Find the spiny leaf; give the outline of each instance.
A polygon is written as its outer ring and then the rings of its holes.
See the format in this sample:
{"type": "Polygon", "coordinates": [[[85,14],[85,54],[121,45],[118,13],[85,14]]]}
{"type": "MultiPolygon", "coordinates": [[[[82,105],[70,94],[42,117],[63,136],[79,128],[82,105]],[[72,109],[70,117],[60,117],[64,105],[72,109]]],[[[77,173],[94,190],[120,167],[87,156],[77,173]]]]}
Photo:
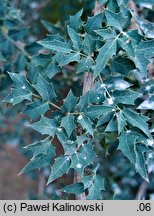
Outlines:
{"type": "Polygon", "coordinates": [[[105,40],[112,39],[116,38],[117,35],[115,31],[109,27],[105,29],[99,29],[94,31],[105,40]]]}
{"type": "Polygon", "coordinates": [[[145,100],[139,105],[137,109],[146,110],[154,110],[154,96],[151,96],[145,100]]]}
{"type": "Polygon", "coordinates": [[[101,28],[101,24],[103,19],[102,13],[100,13],[96,15],[91,17],[88,17],[88,20],[84,27],[85,27],[86,32],[89,34],[94,34],[94,30],[96,30],[100,28],[101,28]]]}
{"type": "Polygon", "coordinates": [[[92,66],[94,62],[92,59],[93,58],[87,57],[88,58],[82,57],[79,62],[77,68],[77,73],[84,73],[85,71],[89,71],[92,66]]]}
{"type": "Polygon", "coordinates": [[[83,184],[79,182],[80,183],[77,183],[71,184],[62,188],[61,190],[66,193],[70,193],[79,195],[84,192],[84,188],[83,184]]]}
{"type": "Polygon", "coordinates": [[[90,97],[90,91],[88,91],[83,95],[81,96],[78,105],[77,103],[77,108],[79,112],[84,112],[88,106],[90,97]]]}
{"type": "Polygon", "coordinates": [[[31,102],[32,98],[32,88],[30,84],[24,75],[20,74],[13,73],[9,73],[9,75],[11,78],[13,82],[13,88],[10,93],[5,99],[4,101],[7,102],[12,103],[14,105],[19,103],[23,101],[24,100],[30,100],[31,102]]]}
{"type": "Polygon", "coordinates": [[[53,40],[46,40],[38,41],[39,45],[40,44],[46,49],[58,52],[65,53],[70,53],[72,50],[70,46],[65,42],[63,42],[55,39],[53,40]]]}
{"type": "Polygon", "coordinates": [[[117,113],[116,112],[117,122],[118,130],[118,134],[120,134],[126,124],[126,121],[121,111],[117,113]]]}
{"type": "Polygon", "coordinates": [[[124,109],[122,112],[128,122],[132,125],[138,128],[144,132],[148,137],[151,137],[150,131],[149,130],[148,125],[145,120],[143,116],[140,115],[136,112],[129,109],[124,109]]]}
{"type": "Polygon", "coordinates": [[[104,179],[99,175],[95,175],[93,179],[93,181],[91,185],[91,187],[90,185],[88,192],[89,190],[88,196],[85,198],[88,200],[101,200],[102,198],[102,196],[101,191],[105,189],[104,186],[104,179]]]}
{"type": "Polygon", "coordinates": [[[62,118],[61,122],[61,126],[65,128],[63,129],[65,129],[68,136],[69,138],[76,126],[74,123],[74,116],[72,114],[68,114],[68,115],[62,118]]]}
{"type": "Polygon", "coordinates": [[[125,104],[134,105],[134,101],[141,95],[139,93],[131,90],[128,90],[120,91],[117,90],[113,92],[114,102],[118,104],[118,103],[125,104]]]}
{"type": "Polygon", "coordinates": [[[69,112],[73,112],[74,108],[75,109],[78,99],[79,98],[75,97],[71,90],[70,90],[67,96],[64,101],[64,103],[62,109],[64,111],[69,112]]]}
{"type": "Polygon", "coordinates": [[[39,75],[37,84],[34,85],[34,87],[38,92],[41,96],[43,101],[48,101],[46,100],[52,101],[56,96],[54,89],[52,84],[47,82],[41,75],[39,75]]]}
{"type": "Polygon", "coordinates": [[[80,54],[78,53],[70,53],[68,54],[63,56],[62,60],[60,61],[59,66],[63,66],[69,64],[71,62],[79,62],[80,60],[80,54]]]}
{"type": "Polygon", "coordinates": [[[88,117],[84,115],[79,115],[77,119],[77,120],[81,125],[83,128],[84,129],[86,129],[89,134],[92,135],[93,135],[93,132],[92,123],[88,117]]]}
{"type": "Polygon", "coordinates": [[[60,177],[65,173],[67,173],[70,167],[70,159],[66,156],[58,156],[60,157],[56,158],[54,164],[52,165],[50,174],[47,184],[51,183],[52,182],[56,179],[60,177]]]}
{"type": "Polygon", "coordinates": [[[50,108],[49,104],[47,103],[49,102],[43,102],[39,100],[35,100],[35,101],[29,104],[27,104],[27,106],[25,110],[24,109],[24,113],[30,117],[32,119],[34,119],[47,112],[50,108]]]}
{"type": "Polygon", "coordinates": [[[71,28],[69,27],[67,28],[68,34],[73,44],[73,48],[76,50],[80,51],[81,47],[81,42],[79,34],[78,34],[71,28]]]}
{"type": "Polygon", "coordinates": [[[95,49],[96,45],[96,41],[95,38],[94,38],[90,35],[86,33],[85,32],[85,36],[84,39],[82,43],[82,48],[85,54],[89,56],[87,58],[93,59],[91,57],[91,56],[93,52],[94,52],[96,48],[95,49]]]}
{"type": "Polygon", "coordinates": [[[81,175],[82,175],[85,167],[93,163],[93,161],[96,156],[96,155],[93,149],[92,143],[87,143],[89,144],[84,144],[80,147],[79,151],[78,151],[72,155],[71,159],[72,163],[71,164],[71,168],[73,168],[81,175]]]}
{"type": "Polygon", "coordinates": [[[139,17],[140,16],[135,15],[135,13],[131,12],[132,15],[135,20],[139,26],[142,31],[143,31],[144,35],[148,38],[153,38],[154,40],[154,24],[150,22],[149,21],[139,17]]]}
{"type": "Polygon", "coordinates": [[[81,18],[83,11],[83,9],[81,9],[81,10],[74,15],[75,16],[70,16],[70,23],[69,27],[73,29],[74,31],[78,32],[79,28],[80,30],[82,26],[82,22],[81,18]]]}
{"type": "Polygon", "coordinates": [[[128,131],[129,132],[122,132],[119,138],[119,144],[118,149],[122,151],[125,156],[130,160],[130,162],[135,164],[136,162],[136,158],[134,149],[136,140],[137,138],[137,136],[132,133],[128,131]]]}
{"type": "Polygon", "coordinates": [[[108,114],[107,113],[112,111],[113,109],[113,107],[111,106],[97,105],[92,105],[91,107],[86,110],[85,114],[91,118],[91,119],[95,119],[100,117],[98,116],[104,115],[108,114]]]}
{"type": "Polygon", "coordinates": [[[97,56],[96,63],[96,67],[94,73],[94,77],[96,77],[101,73],[103,69],[106,65],[110,58],[112,58],[113,55],[116,54],[117,46],[117,41],[115,38],[114,40],[112,39],[110,40],[108,40],[105,44],[99,51],[98,58],[97,56]]]}
{"type": "Polygon", "coordinates": [[[26,150],[27,149],[33,152],[33,156],[30,162],[21,170],[20,174],[22,174],[31,170],[35,169],[39,169],[44,166],[50,165],[50,164],[53,159],[55,155],[55,148],[51,143],[50,139],[48,138],[39,142],[34,143],[28,146],[26,146],[26,150]]]}
{"type": "Polygon", "coordinates": [[[76,152],[77,142],[76,140],[68,139],[68,138],[67,134],[63,131],[57,131],[57,132],[56,134],[63,148],[66,155],[70,155],[70,156],[74,154],[76,152]]]}
{"type": "Polygon", "coordinates": [[[42,116],[40,120],[37,122],[32,124],[31,127],[35,130],[39,132],[43,135],[46,134],[52,136],[54,136],[57,130],[58,124],[56,119],[50,119],[43,116],[42,116]]]}
{"type": "Polygon", "coordinates": [[[136,144],[135,148],[136,160],[136,164],[135,166],[137,171],[145,180],[149,182],[147,171],[145,160],[145,152],[147,152],[147,148],[145,146],[138,144],[136,144]]]}

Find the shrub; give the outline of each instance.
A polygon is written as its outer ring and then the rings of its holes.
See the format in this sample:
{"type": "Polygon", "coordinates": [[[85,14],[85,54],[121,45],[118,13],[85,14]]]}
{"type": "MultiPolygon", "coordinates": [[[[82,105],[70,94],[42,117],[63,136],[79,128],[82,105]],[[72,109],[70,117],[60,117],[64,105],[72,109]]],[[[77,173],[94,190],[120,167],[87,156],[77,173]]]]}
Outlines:
{"type": "MultiPolygon", "coordinates": [[[[10,94],[6,97],[5,102],[15,105],[25,100],[29,101],[26,105],[24,112],[32,120],[30,127],[39,132],[43,135],[43,139],[25,147],[32,152],[33,156],[29,163],[22,169],[21,174],[37,168],[39,169],[45,166],[50,166],[51,169],[47,184],[51,183],[66,173],[69,174],[73,169],[74,175],[74,183],[62,187],[61,191],[70,194],[75,194],[77,199],[102,199],[102,191],[105,190],[104,179],[104,175],[100,168],[101,158],[100,149],[109,154],[114,151],[118,150],[128,159],[136,171],[148,182],[147,161],[148,155],[153,151],[153,124],[152,120],[153,100],[153,81],[149,79],[148,70],[149,64],[154,56],[154,27],[152,23],[141,17],[134,10],[136,6],[133,1],[125,0],[101,0],[95,3],[94,15],[90,17],[85,21],[82,20],[83,9],[70,18],[70,20],[62,35],[60,35],[61,29],[55,26],[52,34],[49,34],[45,39],[38,41],[38,45],[33,44],[33,48],[40,51],[35,55],[31,55],[27,64],[28,71],[24,74],[20,73],[8,73],[13,82],[13,86],[10,94]],[[56,138],[59,140],[63,149],[63,153],[59,155],[53,144],[56,138]]],[[[146,1],[135,1],[140,6],[147,6],[146,1]]],[[[47,28],[53,29],[53,25],[46,23],[47,28]]],[[[148,3],[148,7],[151,7],[152,3],[148,3]]]]}

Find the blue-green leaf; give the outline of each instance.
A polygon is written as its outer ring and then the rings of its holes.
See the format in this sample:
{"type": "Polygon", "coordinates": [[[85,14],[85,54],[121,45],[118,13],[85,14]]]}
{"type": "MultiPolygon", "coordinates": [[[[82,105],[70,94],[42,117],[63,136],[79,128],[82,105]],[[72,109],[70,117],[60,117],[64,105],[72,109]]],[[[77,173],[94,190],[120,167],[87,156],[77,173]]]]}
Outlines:
{"type": "Polygon", "coordinates": [[[75,128],[76,127],[74,123],[74,116],[72,114],[68,114],[68,115],[62,118],[61,122],[61,126],[64,127],[65,130],[68,136],[69,138],[75,128]]]}
{"type": "Polygon", "coordinates": [[[70,159],[66,156],[58,156],[60,157],[56,158],[54,164],[52,165],[50,174],[47,184],[51,183],[52,182],[56,179],[60,177],[65,173],[67,173],[70,167],[71,161],[70,163],[70,159]]]}
{"type": "Polygon", "coordinates": [[[92,105],[91,107],[86,110],[85,114],[91,118],[91,119],[95,119],[100,117],[98,116],[105,115],[113,110],[113,107],[111,106],[97,105],[92,105]]]}
{"type": "Polygon", "coordinates": [[[31,102],[32,98],[32,88],[30,84],[24,75],[20,74],[13,73],[9,73],[9,75],[11,78],[13,82],[13,87],[10,93],[5,99],[4,101],[10,103],[12,103],[14,105],[19,103],[23,101],[24,100],[30,100],[31,102]]]}
{"type": "Polygon", "coordinates": [[[79,115],[77,119],[77,120],[81,125],[83,128],[84,129],[86,129],[89,134],[92,135],[93,135],[93,131],[92,124],[91,120],[89,119],[90,118],[85,115],[79,115]]]}
{"type": "Polygon", "coordinates": [[[47,82],[41,75],[39,75],[37,84],[34,85],[34,87],[38,92],[41,96],[43,101],[48,101],[46,100],[52,101],[56,96],[54,89],[52,84],[47,82]]]}
{"type": "Polygon", "coordinates": [[[131,12],[132,15],[135,20],[139,26],[140,28],[143,32],[146,38],[153,38],[154,40],[154,24],[150,22],[149,21],[139,17],[140,16],[135,15],[135,13],[131,12]]]}
{"type": "Polygon", "coordinates": [[[58,124],[56,119],[50,119],[43,116],[42,116],[40,120],[37,122],[32,124],[31,127],[35,130],[39,132],[43,135],[46,134],[52,136],[54,136],[57,130],[58,124]]]}
{"type": "Polygon", "coordinates": [[[93,161],[96,156],[96,155],[93,149],[92,143],[87,143],[89,144],[84,144],[80,147],[79,151],[75,152],[72,156],[71,159],[72,163],[71,164],[71,168],[73,168],[81,175],[82,175],[85,167],[93,163],[93,161]]]}
{"type": "Polygon", "coordinates": [[[149,132],[148,124],[146,122],[144,117],[140,115],[136,112],[129,109],[124,109],[122,112],[128,122],[132,125],[138,128],[144,132],[148,137],[151,137],[150,130],[149,132]]]}
{"type": "Polygon", "coordinates": [[[117,35],[115,31],[109,27],[105,29],[99,29],[94,31],[105,40],[112,39],[116,38],[117,35]]]}
{"type": "Polygon", "coordinates": [[[80,51],[81,47],[81,40],[79,34],[76,33],[72,28],[68,27],[67,31],[68,29],[68,34],[72,42],[73,46],[74,49],[80,51]]]}
{"type": "Polygon", "coordinates": [[[70,53],[65,55],[64,55],[59,64],[59,66],[63,66],[70,63],[71,62],[79,62],[80,60],[80,54],[78,53],[70,53]]]}
{"type": "Polygon", "coordinates": [[[94,34],[94,30],[96,30],[100,28],[101,28],[101,24],[103,20],[103,18],[102,13],[98,13],[97,15],[90,17],[88,19],[87,23],[85,25],[85,29],[88,34],[94,34]]]}
{"type": "Polygon", "coordinates": [[[121,91],[117,90],[113,92],[114,102],[118,104],[118,103],[125,104],[134,105],[134,101],[141,95],[139,93],[131,90],[127,90],[121,91]]]}
{"type": "Polygon", "coordinates": [[[100,175],[96,175],[93,177],[93,181],[91,185],[91,187],[90,185],[88,192],[89,190],[88,196],[85,198],[88,200],[101,200],[102,198],[102,196],[101,191],[105,189],[104,184],[104,180],[100,175]]]}
{"type": "Polygon", "coordinates": [[[41,115],[42,115],[47,112],[50,108],[49,104],[47,103],[49,102],[43,102],[39,100],[37,100],[29,104],[27,104],[26,110],[25,108],[24,113],[30,117],[32,119],[34,119],[40,116],[41,115]]]}
{"type": "Polygon", "coordinates": [[[66,193],[70,193],[79,195],[84,192],[84,188],[83,183],[79,182],[77,183],[71,184],[62,188],[61,191],[65,192],[66,193]]]}
{"type": "Polygon", "coordinates": [[[82,9],[74,15],[72,16],[70,16],[70,23],[69,27],[73,29],[74,31],[78,32],[79,28],[80,30],[82,26],[82,22],[81,18],[83,11],[83,9],[82,9]]]}
{"type": "Polygon", "coordinates": [[[45,49],[51,50],[57,52],[66,53],[70,53],[72,50],[70,46],[65,42],[63,42],[55,39],[53,40],[46,40],[38,41],[38,43],[42,45],[45,49]]]}
{"type": "Polygon", "coordinates": [[[62,106],[63,111],[69,112],[73,112],[73,111],[75,108],[77,104],[78,100],[78,98],[74,96],[74,95],[71,90],[70,90],[67,96],[64,101],[63,108],[62,106]]]}
{"type": "Polygon", "coordinates": [[[30,162],[21,170],[20,174],[22,174],[31,170],[35,169],[39,169],[44,166],[50,165],[55,155],[55,148],[51,143],[50,139],[48,138],[39,142],[34,143],[30,145],[26,146],[26,150],[27,149],[33,152],[33,156],[30,162]]]}
{"type": "Polygon", "coordinates": [[[94,77],[96,77],[101,73],[103,69],[106,65],[109,60],[111,59],[114,54],[116,54],[117,46],[117,41],[115,38],[114,40],[112,39],[110,40],[108,40],[105,44],[99,51],[98,58],[97,56],[96,63],[96,67],[94,71],[94,77]]]}

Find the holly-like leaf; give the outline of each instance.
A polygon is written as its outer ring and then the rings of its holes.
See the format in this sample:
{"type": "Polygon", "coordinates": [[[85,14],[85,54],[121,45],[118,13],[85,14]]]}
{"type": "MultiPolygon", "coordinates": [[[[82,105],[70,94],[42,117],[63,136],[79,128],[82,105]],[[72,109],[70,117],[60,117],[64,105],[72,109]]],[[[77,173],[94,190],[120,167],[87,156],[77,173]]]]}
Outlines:
{"type": "Polygon", "coordinates": [[[43,73],[45,75],[50,78],[50,79],[58,73],[61,72],[61,68],[59,67],[57,62],[53,59],[53,61],[49,63],[47,67],[44,68],[43,73]]]}
{"type": "Polygon", "coordinates": [[[128,90],[122,91],[117,90],[113,92],[114,102],[118,104],[118,103],[125,104],[134,105],[135,100],[141,95],[137,92],[130,90],[128,90]]]}
{"type": "Polygon", "coordinates": [[[60,41],[61,40],[55,40],[57,39],[52,40],[48,39],[50,40],[45,39],[45,40],[38,41],[38,43],[44,47],[45,49],[57,52],[66,53],[70,53],[72,50],[70,46],[69,47],[68,43],[60,41]]]}
{"type": "Polygon", "coordinates": [[[126,121],[121,111],[117,113],[116,112],[117,122],[118,130],[118,134],[120,134],[126,124],[126,121]]]}
{"type": "Polygon", "coordinates": [[[83,11],[83,9],[81,9],[81,10],[74,15],[75,16],[70,16],[70,23],[69,27],[73,29],[74,31],[78,32],[79,28],[80,30],[82,26],[82,22],[81,18],[83,11]]]}
{"type": "Polygon", "coordinates": [[[135,13],[131,12],[132,15],[135,20],[139,26],[140,28],[143,32],[146,38],[150,38],[154,39],[154,24],[150,22],[149,21],[139,17],[140,16],[135,15],[135,13]]]}
{"type": "Polygon", "coordinates": [[[60,157],[56,158],[54,164],[52,165],[50,174],[47,184],[51,183],[52,182],[56,179],[60,177],[65,173],[67,173],[70,167],[71,162],[69,158],[66,156],[58,156],[60,157]]]}
{"type": "Polygon", "coordinates": [[[61,190],[66,193],[70,193],[74,194],[79,195],[84,192],[84,188],[83,183],[79,182],[77,183],[71,184],[62,188],[61,190]]]}
{"type": "Polygon", "coordinates": [[[96,67],[94,71],[94,77],[96,77],[101,73],[103,69],[106,65],[110,58],[111,60],[112,56],[116,54],[117,46],[117,40],[115,39],[110,39],[112,40],[108,40],[102,48],[100,48],[98,56],[96,60],[96,67]]]}
{"type": "Polygon", "coordinates": [[[9,75],[11,78],[13,82],[13,87],[10,93],[5,99],[4,101],[10,103],[12,103],[14,105],[19,103],[23,101],[24,100],[30,100],[31,102],[32,98],[32,88],[30,84],[24,75],[20,74],[13,73],[9,73],[9,75]]]}
{"type": "Polygon", "coordinates": [[[131,58],[132,57],[134,57],[134,49],[132,45],[130,40],[129,40],[127,36],[123,36],[123,37],[118,38],[118,43],[121,48],[125,51],[126,51],[127,55],[131,58]]]}
{"type": "Polygon", "coordinates": [[[103,18],[102,13],[98,13],[97,15],[90,17],[89,17],[87,22],[84,27],[85,27],[86,32],[89,34],[94,34],[94,30],[96,30],[100,28],[101,28],[101,24],[103,20],[103,18]]]}
{"type": "Polygon", "coordinates": [[[47,134],[46,135],[54,136],[57,130],[58,124],[56,119],[50,119],[43,116],[42,116],[40,120],[37,122],[32,124],[31,127],[35,130],[39,132],[43,135],[47,134]]]}
{"type": "Polygon", "coordinates": [[[113,110],[113,107],[112,106],[98,105],[92,105],[91,107],[86,110],[85,114],[92,119],[100,118],[99,117],[99,116],[104,115],[105,115],[113,110]]]}
{"type": "Polygon", "coordinates": [[[93,131],[92,124],[91,120],[89,119],[90,118],[85,115],[79,115],[77,119],[77,120],[81,125],[83,128],[84,129],[86,129],[89,134],[92,135],[93,135],[93,131]]]}
{"type": "Polygon", "coordinates": [[[83,41],[82,44],[83,47],[82,48],[84,52],[84,53],[88,55],[88,58],[93,59],[90,57],[95,50],[96,48],[95,49],[96,45],[96,40],[90,35],[86,33],[85,32],[85,36],[83,41]]]}
{"type": "Polygon", "coordinates": [[[36,169],[40,169],[40,168],[51,164],[51,162],[53,159],[55,155],[55,148],[51,143],[50,139],[48,137],[47,139],[34,143],[30,145],[26,146],[26,149],[30,150],[33,154],[33,156],[30,162],[21,170],[20,174],[22,174],[31,170],[36,169]]]}
{"type": "Polygon", "coordinates": [[[77,108],[79,112],[84,112],[88,106],[90,98],[90,91],[88,91],[83,95],[81,96],[78,105],[77,103],[77,108]]]}
{"type": "Polygon", "coordinates": [[[41,96],[43,101],[52,101],[56,96],[53,85],[52,84],[47,82],[41,75],[39,75],[37,84],[34,85],[34,87],[38,92],[41,96]]]}
{"type": "Polygon", "coordinates": [[[83,73],[87,71],[89,71],[92,66],[94,62],[92,59],[93,58],[87,57],[88,58],[82,57],[82,59],[80,59],[80,60],[77,67],[77,73],[83,73]]]}
{"type": "Polygon", "coordinates": [[[105,130],[105,132],[114,132],[118,130],[117,125],[116,119],[115,116],[113,116],[107,126],[105,130]]]}
{"type": "Polygon", "coordinates": [[[127,131],[129,132],[122,132],[119,138],[119,144],[118,149],[122,151],[125,156],[130,160],[130,162],[135,164],[136,162],[136,158],[134,149],[136,140],[137,138],[137,136],[132,133],[130,132],[132,131],[127,131]]]}
{"type": "Polygon", "coordinates": [[[118,149],[122,151],[123,153],[130,161],[134,166],[135,167],[137,172],[146,180],[148,181],[148,179],[146,167],[145,162],[144,153],[147,152],[147,147],[144,145],[140,143],[136,143],[143,140],[142,135],[129,131],[124,131],[126,132],[122,132],[120,137],[119,138],[119,144],[118,149]]]}
{"type": "Polygon", "coordinates": [[[93,177],[93,181],[91,185],[88,190],[88,196],[85,198],[88,200],[101,200],[102,198],[102,196],[101,191],[105,189],[104,184],[104,180],[100,175],[96,175],[93,177]]]}
{"type": "Polygon", "coordinates": [[[80,51],[81,47],[81,42],[79,34],[78,34],[71,28],[69,27],[67,28],[68,34],[72,42],[73,46],[74,49],[78,51],[80,51]]]}
{"type": "Polygon", "coordinates": [[[105,29],[99,29],[94,31],[105,40],[112,39],[116,38],[117,35],[115,31],[109,27],[105,29]]]}
{"type": "Polygon", "coordinates": [[[84,144],[80,147],[79,151],[75,152],[72,156],[71,159],[72,163],[71,164],[71,168],[73,168],[81,175],[83,175],[84,168],[89,165],[93,163],[93,161],[96,156],[95,151],[94,153],[93,147],[91,143],[87,143],[89,144],[84,144]]]}
{"type": "Polygon", "coordinates": [[[74,95],[71,90],[70,90],[67,96],[64,101],[63,108],[62,106],[63,111],[68,112],[73,112],[73,111],[75,108],[77,104],[78,100],[78,98],[74,96],[74,95]]]}
{"type": "Polygon", "coordinates": [[[61,122],[61,126],[64,127],[65,130],[68,136],[69,138],[75,128],[76,127],[74,123],[74,116],[72,114],[68,114],[68,115],[62,118],[61,122]]]}
{"type": "Polygon", "coordinates": [[[69,64],[71,62],[79,62],[80,58],[80,54],[78,53],[70,53],[65,55],[64,55],[59,64],[59,66],[63,66],[69,64]]]}
{"type": "Polygon", "coordinates": [[[149,182],[147,171],[146,163],[145,162],[145,152],[147,152],[147,149],[144,145],[136,144],[135,149],[136,158],[136,162],[135,166],[137,171],[145,180],[149,182]]]}
{"type": "Polygon", "coordinates": [[[126,27],[128,22],[129,22],[129,17],[127,16],[123,16],[122,12],[116,13],[112,12],[114,11],[109,10],[105,10],[105,15],[107,20],[107,24],[108,26],[112,26],[116,28],[121,32],[122,32],[122,30],[126,27]]]}
{"type": "Polygon", "coordinates": [[[144,132],[148,137],[151,137],[150,130],[149,132],[148,124],[146,122],[144,117],[140,115],[136,112],[126,108],[126,110],[125,108],[122,112],[127,121],[132,125],[138,128],[144,132]]]}
{"type": "Polygon", "coordinates": [[[76,140],[68,139],[68,138],[67,134],[63,131],[57,131],[57,132],[56,134],[59,140],[62,145],[63,148],[66,155],[70,155],[70,156],[74,154],[76,152],[77,142],[76,140]]]}
{"type": "Polygon", "coordinates": [[[41,115],[42,115],[47,112],[50,108],[49,104],[47,103],[49,102],[43,102],[39,100],[37,100],[29,104],[27,104],[26,110],[25,108],[24,113],[30,117],[32,119],[34,119],[40,116],[41,115]]]}

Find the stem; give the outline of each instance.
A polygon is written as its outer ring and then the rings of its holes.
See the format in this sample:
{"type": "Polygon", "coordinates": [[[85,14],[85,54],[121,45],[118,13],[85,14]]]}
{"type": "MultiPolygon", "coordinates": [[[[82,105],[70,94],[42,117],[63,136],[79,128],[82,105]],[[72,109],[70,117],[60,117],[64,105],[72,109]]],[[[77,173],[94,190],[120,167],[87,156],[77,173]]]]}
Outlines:
{"type": "Polygon", "coordinates": [[[51,102],[49,102],[50,105],[58,109],[59,110],[61,110],[61,108],[55,104],[51,102]]]}
{"type": "MultiPolygon", "coordinates": [[[[58,109],[59,110],[61,110],[61,108],[57,105],[49,101],[48,102],[49,104],[54,107],[58,109]]],[[[32,95],[36,98],[41,99],[41,97],[40,96],[33,93],[32,95]]]]}

